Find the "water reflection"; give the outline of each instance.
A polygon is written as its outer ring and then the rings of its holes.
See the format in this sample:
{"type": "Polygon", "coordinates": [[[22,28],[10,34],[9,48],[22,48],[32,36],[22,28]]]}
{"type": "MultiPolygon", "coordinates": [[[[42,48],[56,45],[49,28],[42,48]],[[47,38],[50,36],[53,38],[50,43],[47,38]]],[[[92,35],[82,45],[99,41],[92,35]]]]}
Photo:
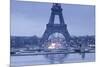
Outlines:
{"type": "Polygon", "coordinates": [[[51,64],[56,63],[63,63],[64,62],[64,58],[67,57],[67,54],[50,54],[52,55],[49,54],[47,55],[45,55],[45,57],[51,64]]]}
{"type": "MultiPolygon", "coordinates": [[[[53,33],[55,34],[52,34],[49,38],[47,42],[45,42],[45,48],[43,49],[45,49],[52,53],[53,52],[54,53],[67,51],[65,50],[61,50],[63,49],[67,49],[66,46],[67,45],[66,42],[65,38],[62,34],[58,33],[53,33]]],[[[56,63],[63,63],[64,62],[64,58],[68,55],[66,53],[64,54],[51,54],[45,55],[45,57],[51,64],[56,63]]]]}
{"type": "MultiPolygon", "coordinates": [[[[66,45],[62,42],[62,39],[54,38],[52,42],[52,40],[46,43],[47,45],[48,46],[44,49],[46,49],[50,52],[53,53],[51,52],[55,53],[57,52],[61,52],[65,51],[61,49],[66,49],[66,45]],[[60,40],[60,41],[59,42],[59,40],[60,40]]],[[[63,63],[64,59],[67,55],[68,54],[47,54],[49,55],[45,55],[45,57],[51,64],[56,63],[63,63]]]]}

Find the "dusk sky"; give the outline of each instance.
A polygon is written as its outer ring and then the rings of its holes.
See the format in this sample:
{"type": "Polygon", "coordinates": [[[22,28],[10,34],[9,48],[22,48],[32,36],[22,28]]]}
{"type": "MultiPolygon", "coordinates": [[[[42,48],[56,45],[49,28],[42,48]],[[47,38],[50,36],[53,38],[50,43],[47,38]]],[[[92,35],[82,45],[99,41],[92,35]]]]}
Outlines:
{"type": "MultiPolygon", "coordinates": [[[[36,35],[40,37],[42,36],[46,28],[46,25],[49,21],[50,16],[51,12],[52,3],[47,3],[33,2],[29,2],[19,1],[11,0],[11,35],[16,36],[31,36],[36,35]]],[[[69,31],[70,35],[77,36],[92,35],[95,35],[95,6],[87,5],[82,5],[62,4],[63,12],[63,14],[64,20],[67,25],[68,33],[69,31]]],[[[57,18],[55,19],[56,21],[54,22],[58,23],[59,22],[57,18]]]]}

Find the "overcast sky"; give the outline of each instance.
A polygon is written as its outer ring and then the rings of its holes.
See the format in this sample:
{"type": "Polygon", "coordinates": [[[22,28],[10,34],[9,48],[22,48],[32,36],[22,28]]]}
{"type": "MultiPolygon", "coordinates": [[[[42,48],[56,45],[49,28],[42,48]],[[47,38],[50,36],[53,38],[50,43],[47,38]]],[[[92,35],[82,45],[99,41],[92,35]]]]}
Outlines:
{"type": "MultiPolygon", "coordinates": [[[[51,10],[52,5],[51,3],[47,3],[31,2],[23,2],[12,0],[11,1],[11,35],[16,36],[31,36],[36,35],[40,37],[42,36],[45,30],[46,26],[46,25],[49,21],[51,10]]],[[[63,12],[64,20],[67,25],[67,28],[70,34],[70,35],[79,36],[90,35],[94,35],[95,33],[95,6],[91,5],[93,6],[87,5],[78,5],[66,4],[62,4],[63,12]]],[[[59,22],[57,17],[56,16],[55,23],[58,23],[59,22]]]]}

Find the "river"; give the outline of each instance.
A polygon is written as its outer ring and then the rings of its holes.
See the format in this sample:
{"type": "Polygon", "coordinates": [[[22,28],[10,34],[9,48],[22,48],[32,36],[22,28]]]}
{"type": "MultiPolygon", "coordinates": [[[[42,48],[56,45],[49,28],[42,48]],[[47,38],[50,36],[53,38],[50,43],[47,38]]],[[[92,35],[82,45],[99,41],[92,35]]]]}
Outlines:
{"type": "MultiPolygon", "coordinates": [[[[32,65],[36,65],[47,64],[62,63],[71,63],[84,62],[94,62],[95,60],[95,53],[87,53],[86,52],[85,57],[83,60],[82,57],[79,53],[74,53],[76,54],[69,54],[64,56],[63,60],[59,60],[55,61],[56,60],[51,60],[44,55],[40,55],[28,56],[11,56],[11,65],[12,67],[17,66],[17,67],[20,66],[25,66],[30,65],[28,66],[32,65]]],[[[57,57],[56,55],[56,58],[60,58],[59,54],[57,57]]]]}

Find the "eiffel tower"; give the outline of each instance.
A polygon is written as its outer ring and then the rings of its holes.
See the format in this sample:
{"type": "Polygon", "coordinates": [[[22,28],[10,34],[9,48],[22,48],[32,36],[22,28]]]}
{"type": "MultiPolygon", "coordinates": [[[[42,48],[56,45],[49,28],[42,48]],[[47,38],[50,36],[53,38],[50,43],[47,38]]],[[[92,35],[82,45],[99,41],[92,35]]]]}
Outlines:
{"type": "Polygon", "coordinates": [[[67,25],[65,24],[62,12],[63,9],[61,8],[61,4],[55,3],[53,3],[53,5],[51,9],[51,15],[49,21],[50,22],[46,25],[46,29],[43,35],[41,41],[40,39],[40,44],[42,44],[47,41],[45,40],[48,40],[49,36],[52,34],[57,32],[58,33],[64,34],[62,35],[65,37],[66,41],[66,43],[68,43],[70,39],[70,37],[69,33],[67,29],[67,25]],[[59,15],[57,16],[59,16],[60,22],[59,24],[55,24],[54,22],[55,16],[59,15]]]}

